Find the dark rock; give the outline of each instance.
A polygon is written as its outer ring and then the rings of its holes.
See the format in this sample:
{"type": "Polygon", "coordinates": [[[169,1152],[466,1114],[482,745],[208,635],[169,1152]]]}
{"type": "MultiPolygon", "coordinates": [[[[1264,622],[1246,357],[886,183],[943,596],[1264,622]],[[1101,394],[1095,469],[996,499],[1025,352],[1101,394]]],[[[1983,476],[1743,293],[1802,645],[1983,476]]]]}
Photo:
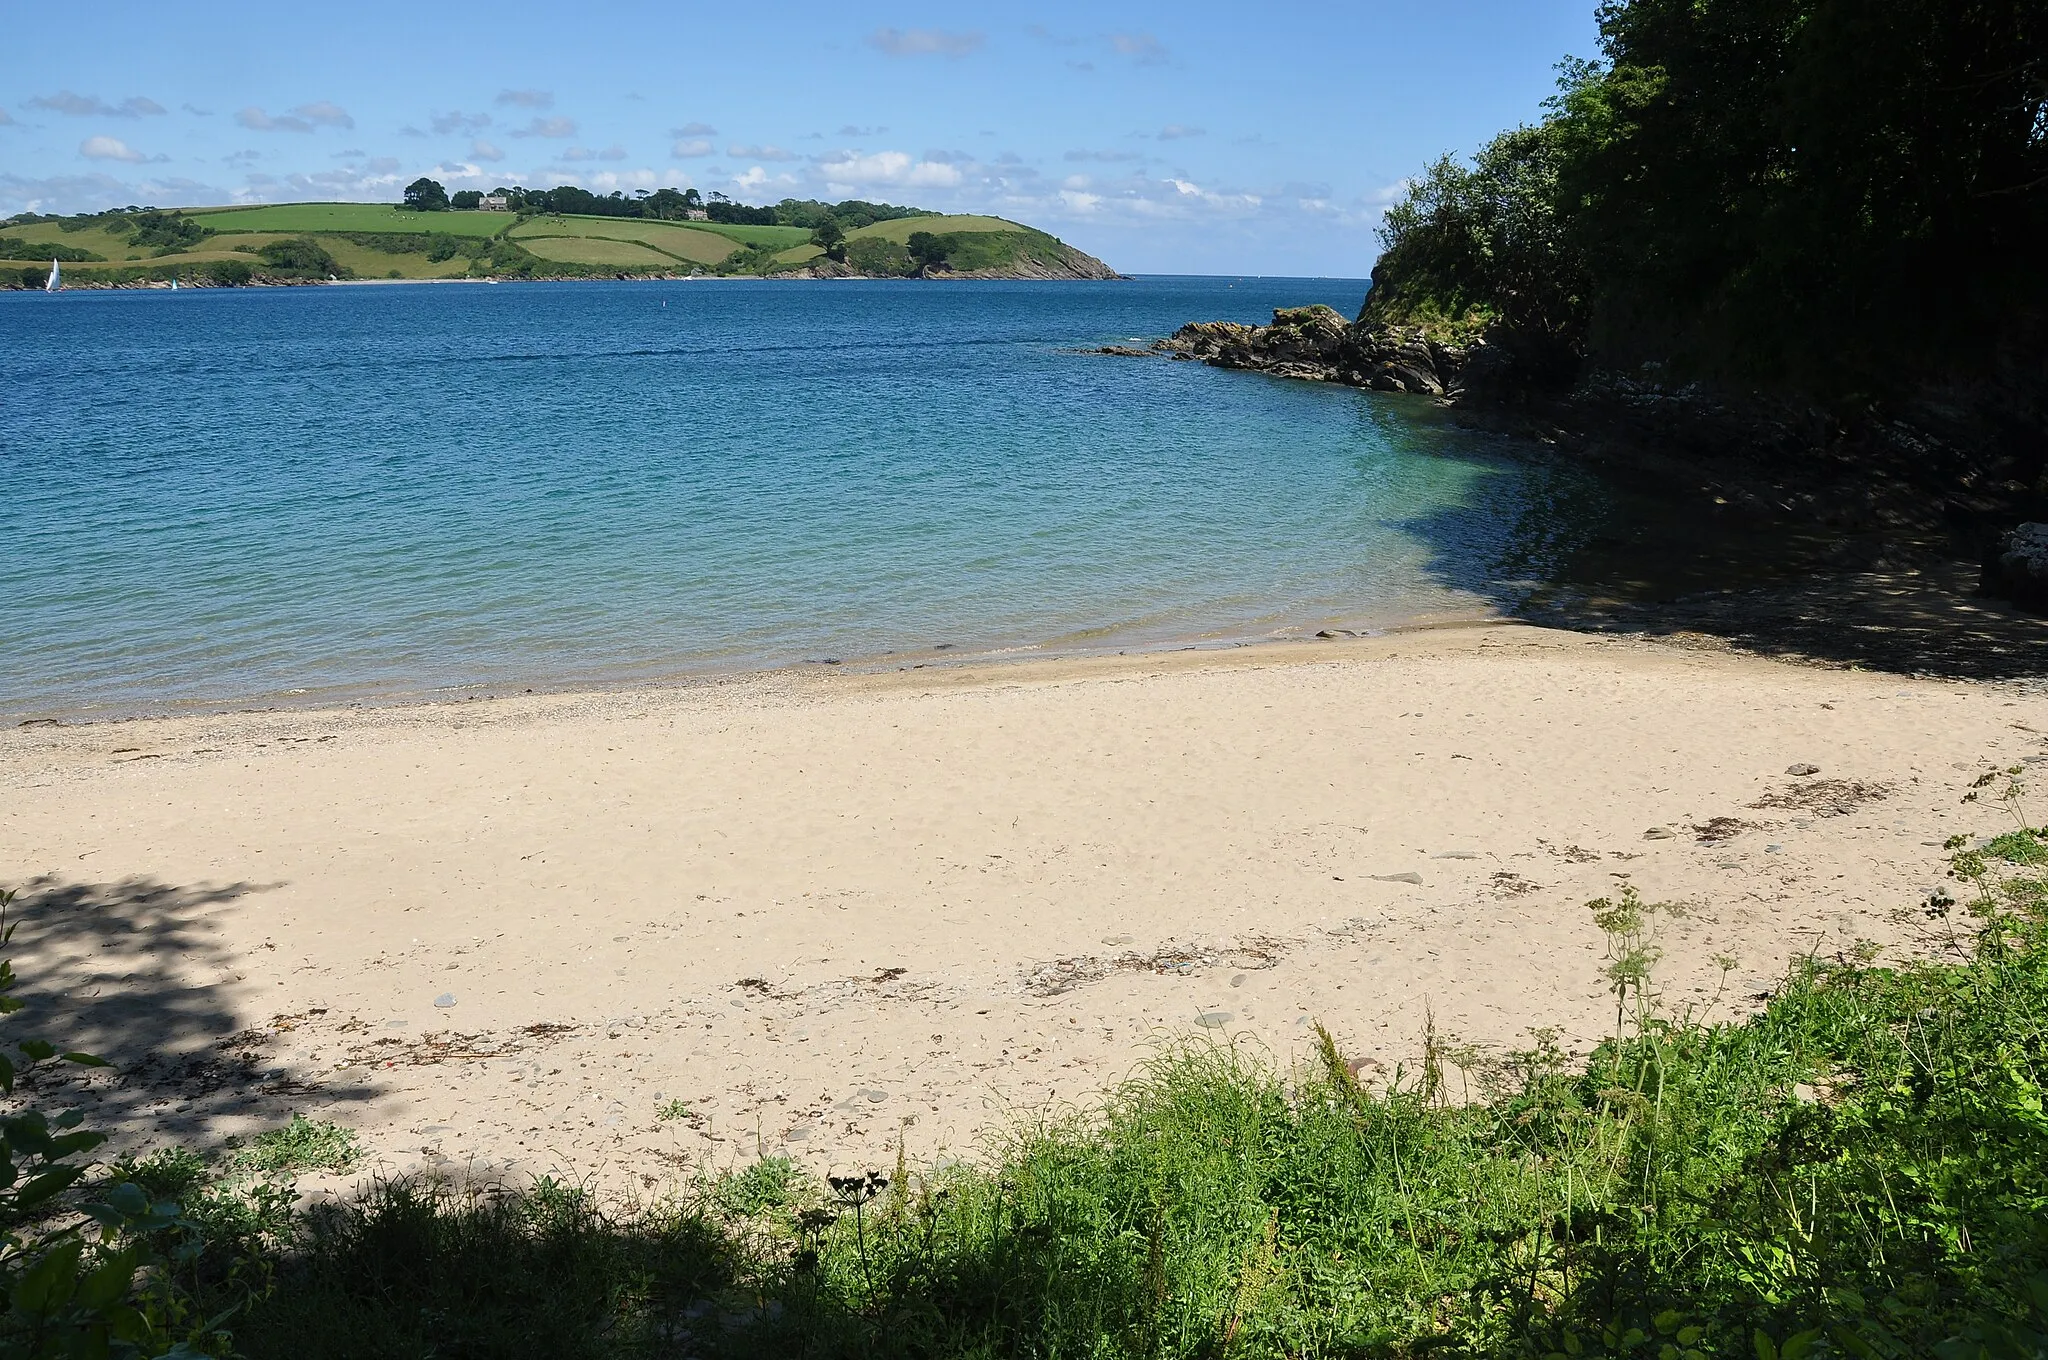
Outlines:
{"type": "Polygon", "coordinates": [[[2030,522],[2021,524],[1997,540],[1986,557],[1981,587],[1984,594],[2007,599],[2029,611],[2048,613],[2048,523],[2030,522]]]}
{"type": "Polygon", "coordinates": [[[1801,777],[1813,775],[1819,773],[1820,767],[1810,763],[1797,763],[1787,768],[1785,773],[1790,776],[1801,777]]]}

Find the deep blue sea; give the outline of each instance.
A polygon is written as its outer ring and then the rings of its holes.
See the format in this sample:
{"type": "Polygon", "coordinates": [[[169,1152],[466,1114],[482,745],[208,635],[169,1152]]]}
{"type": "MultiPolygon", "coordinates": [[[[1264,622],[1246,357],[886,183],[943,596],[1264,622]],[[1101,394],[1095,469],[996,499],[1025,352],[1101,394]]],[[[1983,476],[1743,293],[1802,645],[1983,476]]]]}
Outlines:
{"type": "Polygon", "coordinates": [[[1497,605],[1566,551],[1601,499],[1583,476],[1455,428],[1429,402],[1166,362],[1075,353],[1081,347],[1157,337],[1192,319],[1266,320],[1274,306],[1321,301],[1353,313],[1366,285],[1332,280],[1150,278],[1122,283],[586,283],[0,294],[0,716],[110,716],[180,709],[608,684],[827,660],[870,665],[1253,640],[1329,626],[1377,627],[1497,605]]]}

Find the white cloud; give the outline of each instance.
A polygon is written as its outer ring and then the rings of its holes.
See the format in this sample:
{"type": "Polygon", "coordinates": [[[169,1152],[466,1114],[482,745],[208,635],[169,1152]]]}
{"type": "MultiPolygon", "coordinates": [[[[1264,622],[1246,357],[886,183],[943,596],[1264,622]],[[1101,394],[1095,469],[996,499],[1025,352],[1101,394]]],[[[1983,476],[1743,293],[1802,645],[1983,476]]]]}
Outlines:
{"type": "Polygon", "coordinates": [[[893,56],[938,55],[958,59],[984,46],[985,36],[981,31],[952,31],[936,29],[900,29],[886,27],[875,30],[865,40],[868,45],[893,56]]]}
{"type": "Polygon", "coordinates": [[[1206,130],[1199,126],[1192,126],[1181,124],[1170,124],[1160,130],[1158,137],[1162,140],[1174,140],[1200,137],[1206,135],[1206,130]]]}
{"type": "Polygon", "coordinates": [[[513,131],[511,135],[515,137],[536,137],[554,139],[562,139],[574,136],[579,128],[574,120],[559,117],[547,118],[534,117],[526,128],[513,131]]]}
{"type": "Polygon", "coordinates": [[[496,96],[496,103],[531,109],[546,109],[553,107],[554,97],[552,92],[532,89],[505,89],[496,96]]]}
{"type": "Polygon", "coordinates": [[[127,183],[101,173],[32,179],[0,171],[0,208],[10,212],[31,211],[74,212],[124,204],[132,200],[133,189],[127,183]]]}
{"type": "Polygon", "coordinates": [[[492,120],[488,113],[466,114],[460,111],[452,111],[432,116],[430,125],[434,133],[443,135],[464,132],[475,132],[489,126],[492,120]]]}
{"type": "Polygon", "coordinates": [[[884,135],[890,130],[884,126],[871,127],[851,125],[844,125],[838,129],[837,135],[843,137],[866,137],[884,135]]]}
{"type": "Polygon", "coordinates": [[[690,138],[717,135],[717,128],[702,122],[693,122],[670,130],[670,136],[677,138],[690,138]]]}
{"type": "Polygon", "coordinates": [[[737,159],[759,160],[780,162],[797,159],[795,153],[773,145],[732,145],[727,148],[727,155],[737,159]]]}
{"type": "Polygon", "coordinates": [[[602,150],[579,147],[572,147],[565,150],[561,157],[565,162],[581,162],[594,160],[615,161],[626,159],[627,153],[622,146],[616,144],[602,150]]]}
{"type": "Polygon", "coordinates": [[[794,187],[799,182],[795,176],[786,173],[771,175],[763,166],[755,165],[734,178],[731,183],[744,193],[758,193],[771,186],[782,187],[794,187]]]}
{"type": "Polygon", "coordinates": [[[953,187],[962,183],[964,176],[956,165],[928,160],[916,160],[901,151],[886,151],[869,155],[841,153],[820,163],[819,172],[833,186],[953,187]]]}
{"type": "Polygon", "coordinates": [[[353,129],[356,121],[343,108],[329,101],[316,101],[295,107],[291,112],[317,126],[353,129]]]}
{"type": "Polygon", "coordinates": [[[504,157],[503,151],[492,143],[482,139],[477,139],[472,143],[471,156],[476,160],[486,162],[494,162],[501,161],[504,157]]]}
{"type": "Polygon", "coordinates": [[[713,143],[704,137],[680,139],[674,142],[671,149],[671,155],[678,159],[688,159],[704,157],[714,154],[715,148],[713,143]]]}
{"type": "Polygon", "coordinates": [[[1069,162],[1080,162],[1089,161],[1109,163],[1131,162],[1143,159],[1142,154],[1137,152],[1088,150],[1068,150],[1062,159],[1069,162]]]}
{"type": "Polygon", "coordinates": [[[142,96],[132,96],[117,105],[111,104],[95,96],[80,95],[63,89],[54,95],[34,97],[27,101],[28,106],[72,116],[133,117],[164,115],[168,110],[154,101],[142,96]]]}
{"type": "MultiPolygon", "coordinates": [[[[102,135],[88,138],[80,143],[79,153],[87,159],[118,161],[128,163],[144,163],[152,159],[133,149],[120,139],[102,135]]],[[[153,159],[163,160],[168,157],[158,157],[153,159]]]]}

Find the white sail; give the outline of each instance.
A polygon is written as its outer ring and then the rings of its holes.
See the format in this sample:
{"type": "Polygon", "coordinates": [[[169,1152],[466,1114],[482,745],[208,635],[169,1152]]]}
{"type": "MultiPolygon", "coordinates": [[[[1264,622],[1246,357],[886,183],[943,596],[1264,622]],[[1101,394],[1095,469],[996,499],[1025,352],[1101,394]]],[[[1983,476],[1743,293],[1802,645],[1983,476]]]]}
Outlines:
{"type": "Polygon", "coordinates": [[[46,291],[51,292],[59,291],[61,287],[60,262],[54,259],[46,284],[46,291]]]}

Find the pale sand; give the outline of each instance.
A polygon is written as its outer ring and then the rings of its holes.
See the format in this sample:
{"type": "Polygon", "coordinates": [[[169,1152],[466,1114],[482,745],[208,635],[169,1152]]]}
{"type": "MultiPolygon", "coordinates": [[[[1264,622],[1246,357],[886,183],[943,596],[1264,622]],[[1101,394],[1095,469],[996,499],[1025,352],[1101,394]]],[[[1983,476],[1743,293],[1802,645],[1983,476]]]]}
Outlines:
{"type": "Polygon", "coordinates": [[[1238,1040],[1297,1063],[1319,1018],[1358,1059],[1412,1063],[1424,1028],[1499,1051],[1550,1025],[1581,1050],[1613,1026],[1599,937],[1584,904],[1629,882],[1686,910],[1660,926],[1663,983],[1673,1004],[1707,1000],[1731,955],[1725,1008],[1747,1007],[1803,953],[1931,946],[1940,929],[1918,907],[1943,876],[1943,837],[1999,830],[1997,808],[1959,800],[1980,772],[2048,751],[2048,704],[2039,688],[1829,671],[1635,641],[1497,625],[1347,642],[880,676],[787,673],[653,693],[518,698],[421,708],[166,719],[0,733],[0,882],[31,886],[14,956],[38,991],[66,994],[35,1012],[64,1041],[111,1051],[127,1069],[95,1095],[125,1146],[175,1138],[207,1144],[302,1111],[358,1127],[386,1171],[436,1160],[656,1185],[677,1166],[787,1150],[823,1167],[887,1163],[900,1134],[912,1160],[974,1154],[979,1136],[1024,1114],[1081,1105],[1128,1074],[1161,1034],[1238,1040]],[[1825,779],[1886,786],[1885,796],[1804,810],[1754,806],[1825,779]],[[1691,830],[1721,816],[1756,825],[1711,844],[1691,830]],[[662,1123],[656,1107],[677,1097],[694,1117],[662,1123]]]}

